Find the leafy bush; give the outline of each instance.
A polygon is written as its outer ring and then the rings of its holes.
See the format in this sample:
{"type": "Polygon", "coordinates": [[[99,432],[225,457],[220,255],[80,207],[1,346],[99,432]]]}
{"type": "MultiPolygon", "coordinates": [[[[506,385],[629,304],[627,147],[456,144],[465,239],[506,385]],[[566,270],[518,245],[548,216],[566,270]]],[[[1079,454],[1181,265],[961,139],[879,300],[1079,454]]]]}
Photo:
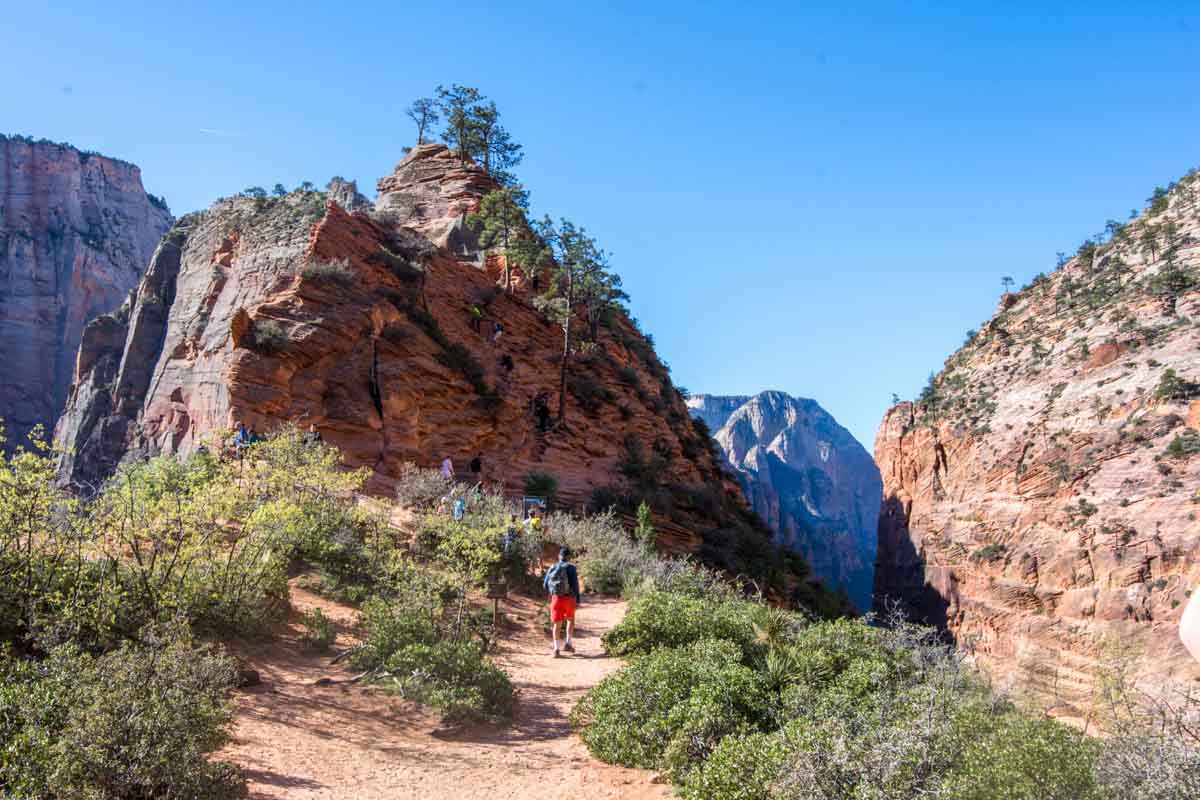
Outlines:
{"type": "MultiPolygon", "coordinates": [[[[652,769],[662,766],[661,760],[690,714],[701,711],[712,716],[707,722],[716,731],[752,725],[746,717],[749,710],[764,711],[765,693],[747,668],[739,664],[740,652],[736,644],[705,639],[685,648],[662,649],[635,659],[623,670],[604,679],[583,698],[572,713],[571,719],[591,752],[606,762],[652,769]],[[697,706],[686,706],[694,693],[697,698],[697,706]]],[[[676,749],[686,746],[680,741],[676,749]]]]}
{"type": "Polygon", "coordinates": [[[220,799],[246,797],[246,786],[238,769],[226,763],[211,762],[208,757],[228,741],[233,709],[227,695],[235,676],[232,662],[210,646],[195,646],[184,638],[173,638],[163,643],[127,644],[98,658],[66,646],[57,648],[42,663],[16,662],[0,665],[0,727],[5,745],[0,751],[0,794],[16,797],[81,797],[115,800],[167,797],[220,799]]]}
{"type": "Polygon", "coordinates": [[[316,282],[325,282],[345,286],[352,284],[356,277],[348,259],[323,260],[314,258],[303,268],[301,275],[303,279],[316,282]]]}
{"type": "Polygon", "coordinates": [[[1196,453],[1200,453],[1200,436],[1191,430],[1176,435],[1166,449],[1164,455],[1168,458],[1176,460],[1183,460],[1196,453]]]}
{"type": "Polygon", "coordinates": [[[656,591],[637,598],[630,606],[624,619],[603,636],[603,645],[608,652],[619,655],[645,654],[662,647],[677,648],[706,639],[727,640],[738,648],[741,659],[747,659],[758,653],[755,625],[765,620],[765,608],[749,601],[731,600],[717,601],[668,592],[656,591]]]}
{"type": "Polygon", "coordinates": [[[606,404],[614,402],[614,395],[589,374],[581,372],[573,372],[568,378],[567,385],[568,389],[577,400],[581,408],[585,411],[593,414],[597,412],[606,404]]]}
{"type": "Polygon", "coordinates": [[[320,608],[314,608],[302,615],[300,622],[304,629],[303,640],[305,646],[318,652],[326,652],[337,637],[332,622],[320,608]]]}
{"type": "Polygon", "coordinates": [[[446,720],[458,722],[480,719],[503,719],[511,716],[515,699],[515,691],[506,673],[485,659],[479,643],[464,641],[441,641],[430,644],[410,644],[393,653],[383,665],[385,674],[404,696],[426,702],[440,711],[446,720]]]}
{"type": "Polygon", "coordinates": [[[1007,550],[1006,544],[992,542],[975,550],[970,557],[972,561],[980,562],[985,561],[989,562],[998,560],[1004,557],[1007,550]]]}
{"type": "Polygon", "coordinates": [[[455,482],[441,474],[440,470],[423,468],[411,463],[405,463],[402,468],[401,475],[396,485],[396,499],[401,505],[417,511],[428,511],[433,509],[441,499],[449,496],[455,486],[455,482]]]}
{"type": "Polygon", "coordinates": [[[437,354],[436,359],[440,364],[459,373],[469,381],[478,395],[483,396],[487,395],[491,392],[485,381],[485,370],[466,346],[458,342],[447,342],[437,354]]]}
{"type": "Polygon", "coordinates": [[[525,496],[545,498],[548,506],[553,506],[558,487],[557,478],[548,473],[530,473],[525,476],[523,484],[525,496]]]}
{"type": "Polygon", "coordinates": [[[285,349],[291,341],[288,333],[280,322],[270,319],[260,319],[253,322],[250,339],[252,349],[265,355],[277,354],[285,349]]]}

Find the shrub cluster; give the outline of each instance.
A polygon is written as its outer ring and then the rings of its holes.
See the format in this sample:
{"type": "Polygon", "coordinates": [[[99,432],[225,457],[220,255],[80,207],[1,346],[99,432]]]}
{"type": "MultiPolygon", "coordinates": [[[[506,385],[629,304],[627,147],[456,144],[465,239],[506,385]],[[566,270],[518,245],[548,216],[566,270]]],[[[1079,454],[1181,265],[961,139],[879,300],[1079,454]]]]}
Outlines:
{"type": "Polygon", "coordinates": [[[1178,705],[1160,704],[1155,714],[1136,710],[1127,690],[1110,716],[1118,721],[1107,740],[1094,739],[1045,716],[1026,712],[998,695],[931,632],[897,621],[884,628],[853,620],[807,623],[803,618],[741,599],[650,593],[634,602],[625,620],[604,638],[608,649],[628,655],[629,666],[605,679],[585,696],[571,716],[589,750],[604,761],[658,770],[675,783],[685,798],[712,800],[907,800],[918,797],[982,800],[986,798],[1100,800],[1159,797],[1175,800],[1196,796],[1200,775],[1200,748],[1187,731],[1195,729],[1196,711],[1179,714],[1178,705]]]}

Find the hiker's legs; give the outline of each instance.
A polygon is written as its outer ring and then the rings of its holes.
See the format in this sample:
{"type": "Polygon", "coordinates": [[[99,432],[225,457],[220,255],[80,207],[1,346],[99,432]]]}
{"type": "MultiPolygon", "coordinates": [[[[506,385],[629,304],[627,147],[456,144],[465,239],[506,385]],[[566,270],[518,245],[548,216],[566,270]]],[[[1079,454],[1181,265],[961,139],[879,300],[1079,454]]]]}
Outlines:
{"type": "Polygon", "coordinates": [[[559,622],[552,622],[552,632],[553,648],[556,653],[560,650],[559,637],[559,622]]]}
{"type": "Polygon", "coordinates": [[[565,622],[565,640],[568,644],[572,641],[572,637],[574,626],[574,618],[568,618],[565,622]]]}

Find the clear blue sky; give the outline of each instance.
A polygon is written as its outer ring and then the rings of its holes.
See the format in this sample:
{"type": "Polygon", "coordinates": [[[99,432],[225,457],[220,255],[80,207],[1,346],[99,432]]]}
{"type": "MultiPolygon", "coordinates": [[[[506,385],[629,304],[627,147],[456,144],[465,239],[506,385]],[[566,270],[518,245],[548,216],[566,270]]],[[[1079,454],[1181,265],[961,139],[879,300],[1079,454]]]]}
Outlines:
{"type": "Polygon", "coordinates": [[[518,174],[532,191],[535,212],[568,217],[588,227],[611,252],[632,296],[632,311],[654,336],[678,383],[696,391],[745,394],[772,387],[819,400],[869,448],[892,391],[909,397],[995,306],[1003,274],[1024,282],[1113,218],[1123,218],[1154,189],[1200,163],[1200,16],[1195,2],[819,3],[328,3],[301,10],[291,3],[219,2],[156,4],[68,2],[11,4],[0,14],[0,74],[5,75],[0,130],[66,141],[140,164],[148,190],[165,196],[177,214],[249,186],[325,181],[335,173],[357,180],[369,193],[414,137],[402,107],[440,83],[474,84],[494,99],[528,155],[518,174]]]}

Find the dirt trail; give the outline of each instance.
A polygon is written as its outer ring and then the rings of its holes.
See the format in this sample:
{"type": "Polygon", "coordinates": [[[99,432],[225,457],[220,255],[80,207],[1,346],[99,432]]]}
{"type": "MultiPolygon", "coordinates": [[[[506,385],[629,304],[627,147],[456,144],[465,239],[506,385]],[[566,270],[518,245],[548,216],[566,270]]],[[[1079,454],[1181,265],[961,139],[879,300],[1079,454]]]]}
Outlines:
{"type": "Polygon", "coordinates": [[[493,657],[508,671],[519,691],[516,716],[512,725],[494,729],[442,732],[436,717],[377,688],[343,684],[316,686],[318,678],[345,679],[350,673],[328,665],[329,658],[306,654],[300,643],[299,613],[318,605],[337,623],[339,649],[353,644],[354,610],[293,588],[294,616],[286,634],[272,644],[237,648],[261,674],[265,685],[241,693],[234,742],[220,754],[244,767],[250,780],[252,798],[352,798],[356,800],[434,798],[480,793],[479,800],[545,800],[607,798],[645,799],[670,797],[667,787],[651,783],[649,773],[606,765],[591,758],[568,724],[568,713],[582,694],[621,663],[604,655],[599,637],[623,617],[626,605],[616,600],[590,599],[581,606],[574,656],[554,660],[540,625],[536,602],[517,597],[505,604],[514,627],[502,641],[493,657]]]}

